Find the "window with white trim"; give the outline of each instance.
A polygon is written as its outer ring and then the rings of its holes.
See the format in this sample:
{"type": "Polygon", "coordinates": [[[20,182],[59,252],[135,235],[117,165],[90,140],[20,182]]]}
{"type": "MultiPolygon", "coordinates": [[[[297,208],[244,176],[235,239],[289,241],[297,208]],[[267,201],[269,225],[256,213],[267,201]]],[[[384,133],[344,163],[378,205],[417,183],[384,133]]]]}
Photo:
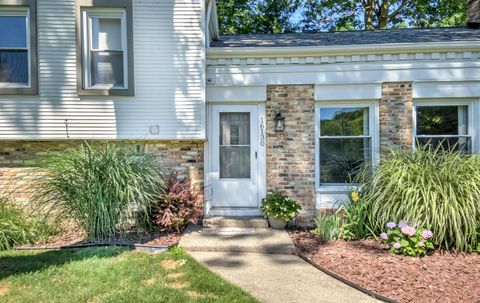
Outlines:
{"type": "Polygon", "coordinates": [[[30,42],[29,9],[24,7],[9,7],[5,8],[0,8],[0,87],[29,87],[31,82],[30,59],[30,42]]]}
{"type": "Polygon", "coordinates": [[[127,25],[126,10],[122,8],[89,8],[82,10],[82,20],[83,60],[82,64],[83,74],[83,81],[86,89],[128,89],[128,56],[127,25]]]}
{"type": "Polygon", "coordinates": [[[460,105],[448,104],[417,104],[415,111],[415,141],[416,145],[427,145],[435,148],[440,147],[446,150],[454,150],[466,152],[471,152],[472,148],[472,138],[469,129],[469,105],[465,104],[460,105]]]}
{"type": "Polygon", "coordinates": [[[319,106],[318,109],[319,120],[318,157],[319,185],[343,185],[351,183],[360,168],[365,165],[372,162],[374,151],[375,150],[372,137],[372,119],[373,113],[372,106],[353,105],[355,106],[340,105],[338,106],[319,106]]]}

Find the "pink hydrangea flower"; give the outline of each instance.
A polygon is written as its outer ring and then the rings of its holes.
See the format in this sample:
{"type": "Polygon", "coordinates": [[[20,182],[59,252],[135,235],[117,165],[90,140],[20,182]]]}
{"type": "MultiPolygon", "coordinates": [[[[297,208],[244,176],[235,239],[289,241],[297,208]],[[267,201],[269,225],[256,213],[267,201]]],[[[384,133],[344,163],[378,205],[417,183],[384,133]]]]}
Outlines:
{"type": "Polygon", "coordinates": [[[422,238],[424,239],[428,239],[432,237],[433,237],[433,235],[432,231],[428,230],[426,230],[422,232],[422,238]]]}
{"type": "Polygon", "coordinates": [[[418,244],[418,246],[424,248],[422,247],[426,247],[425,246],[424,242],[420,241],[418,244]]]}
{"type": "Polygon", "coordinates": [[[402,220],[398,223],[398,227],[401,229],[405,227],[408,227],[409,225],[409,223],[407,221],[403,220],[402,220]]]}
{"type": "Polygon", "coordinates": [[[397,242],[398,243],[394,243],[393,246],[395,249],[400,249],[401,248],[401,244],[397,242]]]}
{"type": "Polygon", "coordinates": [[[387,233],[383,232],[380,234],[380,237],[381,239],[386,241],[387,239],[388,241],[388,237],[387,233]]]}
{"type": "Polygon", "coordinates": [[[396,227],[396,223],[394,222],[389,222],[386,224],[387,228],[392,229],[396,227]]]}
{"type": "Polygon", "coordinates": [[[401,228],[401,232],[405,235],[406,235],[410,237],[415,235],[416,234],[416,230],[415,228],[410,226],[406,226],[406,227],[401,228]]]}

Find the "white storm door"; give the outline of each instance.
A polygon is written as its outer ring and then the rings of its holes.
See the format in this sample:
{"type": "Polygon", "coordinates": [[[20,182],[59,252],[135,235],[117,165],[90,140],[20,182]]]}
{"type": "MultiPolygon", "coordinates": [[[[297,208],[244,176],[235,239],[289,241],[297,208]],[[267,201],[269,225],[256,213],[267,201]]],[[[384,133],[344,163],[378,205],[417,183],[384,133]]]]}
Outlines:
{"type": "Polygon", "coordinates": [[[258,208],[258,192],[259,188],[258,183],[258,148],[257,137],[258,139],[257,127],[258,117],[257,106],[249,105],[215,105],[213,108],[211,145],[212,149],[212,165],[211,169],[212,177],[212,206],[215,208],[258,208]]]}

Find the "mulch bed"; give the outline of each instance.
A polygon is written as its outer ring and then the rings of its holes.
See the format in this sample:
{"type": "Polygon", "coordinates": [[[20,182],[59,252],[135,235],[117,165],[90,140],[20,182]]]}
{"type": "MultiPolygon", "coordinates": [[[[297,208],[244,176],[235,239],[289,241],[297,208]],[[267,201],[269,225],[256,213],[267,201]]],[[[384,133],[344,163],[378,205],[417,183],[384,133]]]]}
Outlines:
{"type": "Polygon", "coordinates": [[[31,245],[19,246],[19,248],[26,247],[42,247],[49,248],[80,245],[91,244],[107,243],[127,245],[139,244],[151,246],[172,246],[178,244],[184,231],[177,232],[173,231],[165,232],[153,232],[149,233],[145,232],[130,232],[112,239],[108,239],[104,241],[92,241],[88,240],[85,234],[78,228],[74,226],[70,226],[67,228],[62,228],[62,232],[50,238],[46,241],[41,241],[31,245]]]}
{"type": "Polygon", "coordinates": [[[373,240],[364,240],[347,242],[341,241],[327,242],[314,235],[302,230],[290,230],[289,233],[299,251],[320,266],[362,287],[399,302],[469,302],[480,303],[480,254],[457,254],[449,252],[434,252],[421,258],[406,257],[389,253],[386,245],[373,240]]]}

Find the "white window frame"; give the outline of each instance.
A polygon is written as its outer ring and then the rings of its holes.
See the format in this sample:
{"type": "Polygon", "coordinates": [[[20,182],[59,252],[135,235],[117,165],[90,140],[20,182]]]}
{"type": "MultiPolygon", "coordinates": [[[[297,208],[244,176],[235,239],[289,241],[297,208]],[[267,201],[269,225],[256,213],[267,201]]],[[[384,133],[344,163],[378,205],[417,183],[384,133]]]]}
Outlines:
{"type": "Polygon", "coordinates": [[[31,43],[30,38],[31,34],[30,19],[30,8],[21,6],[23,7],[10,7],[0,8],[0,17],[5,16],[9,16],[26,17],[26,48],[12,47],[0,47],[0,50],[22,50],[27,51],[28,65],[28,82],[26,85],[21,83],[14,83],[0,82],[0,88],[31,88],[32,84],[31,51],[31,43]]]}
{"type": "MultiPolygon", "coordinates": [[[[467,117],[468,121],[467,126],[467,135],[464,135],[466,137],[470,137],[471,143],[471,153],[475,153],[478,151],[476,134],[475,133],[475,123],[474,119],[476,108],[474,100],[462,100],[448,99],[444,100],[436,99],[414,99],[412,114],[413,114],[412,125],[412,141],[413,149],[417,148],[416,147],[417,129],[417,106],[428,106],[432,107],[447,106],[467,106],[467,117]]],[[[463,135],[451,135],[453,136],[437,136],[440,137],[458,137],[463,135]]]]}
{"type": "Polygon", "coordinates": [[[375,166],[379,162],[380,158],[379,147],[379,104],[378,100],[365,100],[361,101],[339,101],[317,102],[315,109],[315,182],[316,192],[348,192],[355,184],[342,183],[336,184],[320,184],[320,138],[323,136],[320,136],[320,112],[322,108],[348,108],[365,107],[369,109],[369,127],[371,142],[371,152],[372,162],[375,166]]]}
{"type": "Polygon", "coordinates": [[[126,15],[127,13],[125,8],[86,8],[81,11],[82,21],[82,59],[83,83],[85,83],[85,89],[93,89],[91,90],[100,89],[128,89],[129,85],[128,81],[129,77],[128,70],[128,44],[132,41],[128,41],[127,28],[127,19],[126,15]],[[123,86],[107,85],[92,85],[91,54],[92,51],[123,51],[123,74],[124,80],[123,86]],[[92,28],[91,19],[94,18],[102,18],[121,19],[121,27],[122,49],[114,50],[92,49],[92,28]]]}

